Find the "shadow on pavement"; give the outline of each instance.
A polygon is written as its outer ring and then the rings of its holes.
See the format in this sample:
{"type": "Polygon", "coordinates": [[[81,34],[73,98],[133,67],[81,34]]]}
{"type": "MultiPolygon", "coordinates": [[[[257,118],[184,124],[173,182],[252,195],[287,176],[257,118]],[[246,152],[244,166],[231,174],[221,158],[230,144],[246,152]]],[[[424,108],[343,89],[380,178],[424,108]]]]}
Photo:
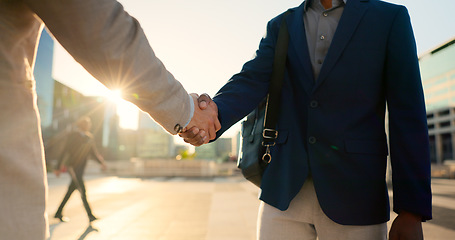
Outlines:
{"type": "MultiPolygon", "coordinates": [[[[84,232],[78,239],[79,240],[83,240],[92,232],[99,232],[99,229],[95,228],[91,225],[89,225],[84,232]]],[[[53,233],[56,228],[61,224],[63,223],[59,222],[58,223],[52,224],[49,226],[50,236],[47,240],[51,240],[52,238],[53,233]]]]}
{"type": "Polygon", "coordinates": [[[92,232],[99,232],[99,229],[95,228],[91,225],[89,225],[85,231],[78,239],[78,240],[82,240],[86,238],[88,235],[89,234],[92,232]]]}
{"type": "Polygon", "coordinates": [[[48,240],[52,239],[52,236],[54,231],[61,223],[62,222],[57,222],[59,223],[55,223],[50,225],[49,226],[50,237],[46,240],[48,240]]]}
{"type": "Polygon", "coordinates": [[[449,209],[442,207],[437,206],[433,206],[433,219],[428,222],[451,230],[455,230],[455,221],[452,219],[455,219],[455,210],[449,209]]]}

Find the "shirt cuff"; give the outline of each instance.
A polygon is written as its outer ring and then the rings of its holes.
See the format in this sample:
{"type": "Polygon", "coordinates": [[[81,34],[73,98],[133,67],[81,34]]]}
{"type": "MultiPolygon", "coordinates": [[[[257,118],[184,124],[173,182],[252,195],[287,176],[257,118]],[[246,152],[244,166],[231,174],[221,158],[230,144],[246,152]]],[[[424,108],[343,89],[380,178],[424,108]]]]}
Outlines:
{"type": "Polygon", "coordinates": [[[194,108],[195,110],[194,102],[192,96],[188,95],[190,100],[190,115],[188,121],[184,124],[183,128],[187,127],[190,122],[192,119],[194,115],[194,108]]]}

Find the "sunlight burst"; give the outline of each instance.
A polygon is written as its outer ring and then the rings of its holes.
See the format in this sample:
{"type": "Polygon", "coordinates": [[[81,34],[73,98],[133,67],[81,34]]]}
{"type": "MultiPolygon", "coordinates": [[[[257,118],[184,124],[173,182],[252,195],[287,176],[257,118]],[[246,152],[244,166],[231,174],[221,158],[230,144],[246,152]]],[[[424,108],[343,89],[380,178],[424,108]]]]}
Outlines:
{"type": "Polygon", "coordinates": [[[122,98],[122,91],[118,89],[116,90],[111,90],[107,92],[105,96],[110,102],[114,103],[116,107],[116,111],[120,121],[119,124],[121,128],[130,129],[137,129],[138,125],[139,111],[137,107],[133,104],[123,99],[122,98]]]}
{"type": "Polygon", "coordinates": [[[106,94],[107,99],[112,102],[116,104],[116,105],[120,105],[124,100],[122,98],[122,91],[120,90],[110,90],[112,91],[108,91],[106,94]]]}

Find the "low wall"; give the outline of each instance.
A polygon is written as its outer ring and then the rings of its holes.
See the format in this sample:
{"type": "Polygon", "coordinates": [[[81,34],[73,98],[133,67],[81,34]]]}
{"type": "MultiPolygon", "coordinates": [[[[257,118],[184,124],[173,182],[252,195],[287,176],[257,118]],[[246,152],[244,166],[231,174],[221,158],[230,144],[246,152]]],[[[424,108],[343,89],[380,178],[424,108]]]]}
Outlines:
{"type": "Polygon", "coordinates": [[[455,161],[453,160],[447,160],[443,162],[445,163],[443,164],[433,164],[432,167],[431,173],[432,177],[443,178],[455,179],[455,161]]]}
{"type": "Polygon", "coordinates": [[[144,177],[204,177],[225,176],[229,176],[235,174],[237,168],[235,163],[226,163],[218,164],[212,161],[200,160],[179,160],[181,161],[170,159],[146,159],[134,158],[129,161],[108,162],[108,171],[109,173],[121,176],[144,177]]]}

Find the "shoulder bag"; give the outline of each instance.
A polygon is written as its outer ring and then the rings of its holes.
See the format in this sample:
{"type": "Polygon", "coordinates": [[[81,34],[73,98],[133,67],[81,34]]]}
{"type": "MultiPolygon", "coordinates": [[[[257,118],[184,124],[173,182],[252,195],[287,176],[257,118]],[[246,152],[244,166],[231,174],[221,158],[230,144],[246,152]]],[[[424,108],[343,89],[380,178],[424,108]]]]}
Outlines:
{"type": "Polygon", "coordinates": [[[263,173],[272,159],[270,152],[270,148],[275,145],[275,141],[278,136],[278,132],[276,126],[278,120],[280,103],[281,91],[284,77],[289,37],[288,31],[285,19],[289,12],[285,12],[282,19],[277,41],[268,95],[256,109],[248,115],[246,120],[242,124],[242,143],[237,164],[245,178],[260,188],[263,173]]]}

